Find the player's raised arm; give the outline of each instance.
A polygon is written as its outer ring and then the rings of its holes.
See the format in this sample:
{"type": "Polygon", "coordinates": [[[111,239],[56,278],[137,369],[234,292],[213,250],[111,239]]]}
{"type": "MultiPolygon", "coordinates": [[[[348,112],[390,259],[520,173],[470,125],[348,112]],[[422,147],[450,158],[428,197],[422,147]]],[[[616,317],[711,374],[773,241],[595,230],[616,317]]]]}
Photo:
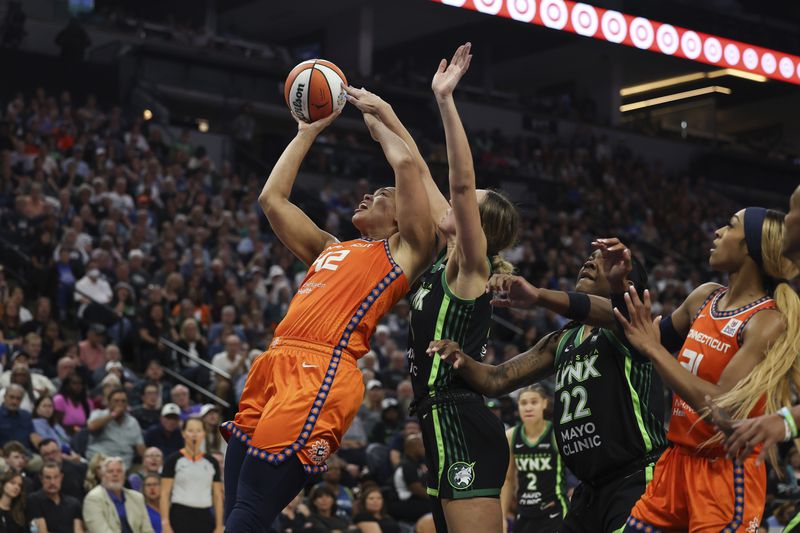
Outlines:
{"type": "Polygon", "coordinates": [[[476,182],[473,161],[468,139],[453,99],[453,92],[458,83],[469,67],[471,60],[471,43],[466,43],[458,48],[448,65],[446,60],[442,59],[432,81],[432,87],[440,112],[445,131],[449,168],[449,186],[457,237],[456,244],[459,272],[468,275],[475,272],[483,281],[488,276],[487,249],[487,239],[481,224],[481,219],[476,191],[476,182]]]}
{"type": "Polygon", "coordinates": [[[558,331],[545,336],[532,348],[497,366],[480,363],[468,355],[463,353],[458,343],[448,340],[438,340],[431,342],[427,352],[429,356],[439,355],[443,361],[453,365],[463,379],[474,389],[483,395],[495,397],[504,395],[520,388],[540,381],[555,372],[554,362],[557,344],[561,336],[558,331]]]}
{"type": "Polygon", "coordinates": [[[298,132],[276,163],[259,196],[258,201],[273,230],[284,245],[292,251],[295,256],[307,265],[311,264],[316,258],[330,243],[335,242],[336,238],[321,229],[299,208],[289,200],[298,171],[303,160],[319,133],[333,121],[341,112],[340,110],[325,118],[309,124],[296,119],[298,123],[298,132]]]}
{"type": "Polygon", "coordinates": [[[410,282],[414,281],[431,262],[433,257],[436,228],[428,201],[426,188],[421,179],[418,167],[406,143],[377,117],[372,106],[364,103],[362,99],[369,101],[370,94],[367,90],[347,88],[348,100],[364,113],[364,119],[372,136],[381,146],[387,160],[395,173],[395,198],[399,239],[390,246],[397,249],[396,260],[405,272],[410,282]]]}

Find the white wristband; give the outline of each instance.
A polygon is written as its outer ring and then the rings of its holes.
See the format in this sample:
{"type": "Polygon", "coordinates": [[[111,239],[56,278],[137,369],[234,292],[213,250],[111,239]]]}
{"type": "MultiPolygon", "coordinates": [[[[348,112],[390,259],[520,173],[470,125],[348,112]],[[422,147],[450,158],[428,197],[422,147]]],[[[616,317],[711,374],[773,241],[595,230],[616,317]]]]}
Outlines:
{"type": "Polygon", "coordinates": [[[792,432],[788,422],[785,418],[782,417],[785,428],[785,435],[783,441],[787,442],[792,440],[792,432]]]}

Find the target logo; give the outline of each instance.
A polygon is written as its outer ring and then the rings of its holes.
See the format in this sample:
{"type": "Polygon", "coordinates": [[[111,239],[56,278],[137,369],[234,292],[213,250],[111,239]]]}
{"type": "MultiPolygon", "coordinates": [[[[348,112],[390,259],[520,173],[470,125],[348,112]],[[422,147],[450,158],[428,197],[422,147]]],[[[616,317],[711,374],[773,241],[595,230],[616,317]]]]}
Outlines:
{"type": "Polygon", "coordinates": [[[751,48],[747,48],[742,55],[742,59],[745,67],[751,70],[755,69],[758,65],[758,55],[756,51],[751,48]]]}
{"type": "Polygon", "coordinates": [[[572,26],[579,35],[591,37],[596,33],[599,26],[599,21],[597,13],[594,7],[583,3],[578,3],[573,6],[571,16],[572,26]]]}
{"type": "Polygon", "coordinates": [[[677,50],[679,46],[679,37],[677,32],[673,26],[668,24],[663,24],[658,29],[656,33],[656,42],[661,52],[668,55],[673,55],[677,50]]]}
{"type": "MultiPolygon", "coordinates": [[[[503,0],[473,0],[476,8],[479,12],[492,15],[496,15],[501,9],[503,4],[503,0]]],[[[461,3],[464,4],[463,0],[461,3]]]]}
{"type": "Polygon", "coordinates": [[[783,57],[779,63],[779,70],[781,74],[784,78],[790,78],[794,71],[794,65],[791,59],[787,57],[783,57]]]}
{"type": "Polygon", "coordinates": [[[508,0],[507,7],[509,13],[512,19],[523,22],[531,22],[535,16],[536,10],[536,4],[535,0],[508,0]]]}
{"type": "Polygon", "coordinates": [[[648,19],[637,17],[631,22],[630,31],[631,40],[636,47],[640,49],[648,49],[653,44],[654,38],[654,31],[652,25],[648,19]]]}
{"type": "Polygon", "coordinates": [[[723,51],[721,44],[718,39],[712,37],[708,37],[704,43],[703,48],[703,52],[707,60],[713,63],[717,63],[721,60],[723,51]]]}
{"type": "Polygon", "coordinates": [[[702,45],[700,37],[693,31],[686,31],[681,38],[681,50],[686,57],[690,59],[696,59],[700,54],[702,50],[702,45]]]}
{"type": "Polygon", "coordinates": [[[727,44],[724,49],[724,57],[727,64],[733,66],[739,63],[740,57],[740,52],[738,46],[731,44],[727,44]]]}
{"type": "Polygon", "coordinates": [[[619,12],[611,10],[607,10],[603,15],[601,21],[602,32],[605,38],[609,41],[615,43],[620,43],[624,41],[627,33],[627,23],[623,15],[619,12]]]}
{"type": "MultiPolygon", "coordinates": [[[[466,0],[441,0],[443,4],[455,7],[461,7],[465,5],[466,0]]],[[[478,3],[477,1],[476,4],[478,3]]]]}
{"type": "Polygon", "coordinates": [[[761,61],[761,66],[764,71],[768,74],[772,74],[776,71],[777,65],[777,61],[775,57],[772,53],[767,52],[762,56],[761,61]]]}
{"type": "Polygon", "coordinates": [[[560,30],[566,26],[569,17],[567,8],[563,0],[543,0],[540,5],[540,15],[545,26],[549,28],[560,30]]]}

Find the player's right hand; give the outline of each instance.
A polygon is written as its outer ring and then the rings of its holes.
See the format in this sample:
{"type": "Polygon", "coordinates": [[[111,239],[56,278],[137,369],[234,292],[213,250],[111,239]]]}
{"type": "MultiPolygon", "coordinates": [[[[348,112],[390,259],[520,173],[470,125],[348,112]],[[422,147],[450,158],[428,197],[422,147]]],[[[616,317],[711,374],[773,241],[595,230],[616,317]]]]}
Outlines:
{"type": "Polygon", "coordinates": [[[431,357],[438,353],[441,359],[450,364],[456,369],[461,368],[469,357],[461,351],[461,349],[458,343],[451,340],[443,339],[441,340],[435,340],[430,343],[426,352],[430,358],[431,357]]]}
{"type": "Polygon", "coordinates": [[[377,95],[363,88],[358,89],[350,86],[342,86],[347,96],[347,101],[359,109],[362,113],[375,115],[379,114],[382,108],[388,105],[384,100],[377,95]]]}
{"type": "Polygon", "coordinates": [[[539,298],[539,289],[531,284],[521,276],[506,274],[495,274],[488,280],[486,292],[493,294],[490,304],[496,307],[501,307],[520,308],[524,309],[533,307],[537,305],[539,298]]]}
{"type": "Polygon", "coordinates": [[[624,292],[626,288],[625,279],[632,269],[631,251],[617,238],[603,238],[592,242],[592,246],[601,251],[601,261],[599,261],[599,265],[610,284],[612,291],[619,292],[624,292]]]}
{"type": "Polygon", "coordinates": [[[454,54],[448,66],[447,59],[442,59],[437,70],[433,77],[431,86],[435,96],[438,98],[445,98],[451,96],[458,83],[468,69],[472,58],[471,51],[471,43],[467,42],[459,47],[454,54]]]}
{"type": "Polygon", "coordinates": [[[334,121],[342,112],[343,108],[339,108],[330,115],[324,118],[311,123],[304,122],[292,113],[292,116],[298,124],[298,132],[307,132],[317,135],[334,121]]]}

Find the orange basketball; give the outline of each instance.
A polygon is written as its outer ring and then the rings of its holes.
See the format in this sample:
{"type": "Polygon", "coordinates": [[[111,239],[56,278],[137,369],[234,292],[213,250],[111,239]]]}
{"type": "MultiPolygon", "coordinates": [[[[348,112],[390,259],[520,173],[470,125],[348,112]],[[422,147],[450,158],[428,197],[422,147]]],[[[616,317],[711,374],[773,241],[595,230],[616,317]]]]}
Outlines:
{"type": "Polygon", "coordinates": [[[287,105],[294,116],[305,122],[312,122],[326,117],[346,104],[346,94],[340,86],[348,84],[346,78],[340,69],[331,62],[321,59],[313,59],[302,62],[292,69],[286,79],[284,92],[287,105]]]}

